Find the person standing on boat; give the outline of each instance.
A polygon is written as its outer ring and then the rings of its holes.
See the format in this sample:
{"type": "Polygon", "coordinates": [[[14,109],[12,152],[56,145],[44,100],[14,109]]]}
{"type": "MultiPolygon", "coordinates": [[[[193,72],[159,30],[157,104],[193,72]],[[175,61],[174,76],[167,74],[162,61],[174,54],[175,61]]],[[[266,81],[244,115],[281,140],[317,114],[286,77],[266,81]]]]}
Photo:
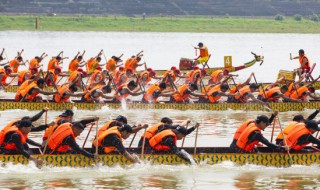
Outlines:
{"type": "Polygon", "coordinates": [[[238,139],[234,148],[235,151],[238,152],[250,153],[251,152],[258,152],[257,148],[256,150],[256,145],[260,142],[265,145],[274,150],[279,151],[285,151],[285,148],[271,143],[262,135],[261,131],[265,129],[266,127],[270,125],[268,116],[262,115],[260,117],[259,115],[255,121],[255,122],[249,124],[243,131],[240,135],[238,139]]]}
{"type": "MultiPolygon", "coordinates": [[[[78,153],[90,158],[98,159],[98,155],[89,153],[85,150],[80,148],[78,144],[76,142],[76,137],[80,135],[83,131],[85,127],[82,123],[78,122],[70,123],[69,121],[58,126],[54,131],[51,136],[48,140],[48,148],[47,153],[54,153],[63,154],[78,153]]],[[[96,117],[96,121],[100,118],[96,117]]]]}
{"type": "Polygon", "coordinates": [[[298,53],[299,55],[292,58],[291,57],[291,61],[293,59],[299,59],[300,67],[297,69],[295,69],[296,72],[298,75],[300,79],[303,73],[308,73],[310,70],[310,63],[308,58],[307,58],[303,49],[300,49],[298,53]]]}
{"type": "Polygon", "coordinates": [[[209,52],[207,46],[203,46],[205,45],[201,42],[199,42],[197,47],[194,47],[194,49],[198,50],[198,48],[200,52],[199,56],[194,59],[193,67],[194,66],[200,64],[207,63],[209,59],[209,52]]]}
{"type": "MultiPolygon", "coordinates": [[[[186,129],[186,128],[182,126],[179,126],[174,129],[166,129],[158,133],[149,140],[149,143],[152,149],[153,149],[153,153],[160,153],[158,152],[165,153],[170,153],[178,155],[181,158],[185,160],[190,163],[191,163],[191,161],[186,154],[179,150],[176,143],[177,141],[182,139],[187,135],[191,133],[191,132],[186,129]]],[[[199,126],[201,125],[197,122],[194,128],[200,127],[199,126]]]]}
{"type": "MultiPolygon", "coordinates": [[[[236,147],[236,144],[240,136],[243,132],[250,124],[255,123],[257,126],[257,121],[259,121],[259,119],[257,119],[261,116],[259,116],[255,119],[249,119],[240,125],[235,132],[232,143],[231,142],[230,148],[233,149],[236,147]]],[[[268,120],[268,124],[271,124],[276,116],[278,115],[278,111],[276,111],[273,113],[272,114],[268,120]]]]}
{"type": "Polygon", "coordinates": [[[19,97],[19,101],[24,102],[31,102],[42,101],[42,97],[37,94],[50,95],[58,94],[60,92],[47,92],[42,90],[44,87],[45,80],[41,78],[39,79],[38,79],[36,83],[34,82],[30,83],[25,89],[21,91],[19,97]]]}
{"type": "Polygon", "coordinates": [[[35,142],[29,138],[28,139],[28,134],[31,130],[32,123],[28,120],[21,120],[13,126],[11,127],[4,128],[0,133],[0,154],[21,154],[25,157],[35,162],[37,166],[39,166],[43,164],[42,160],[36,158],[31,155],[28,144],[39,147],[41,147],[41,144],[35,142]]]}
{"type": "Polygon", "coordinates": [[[108,154],[116,150],[121,154],[125,156],[130,162],[135,163],[139,162],[139,160],[127,151],[124,146],[122,142],[122,139],[127,139],[133,132],[133,130],[131,126],[126,124],[122,124],[124,125],[112,127],[103,132],[99,135],[98,136],[98,145],[96,140],[93,141],[92,148],[92,152],[95,152],[97,145],[98,147],[98,151],[101,155],[103,153],[108,154]]]}
{"type": "Polygon", "coordinates": [[[319,127],[317,122],[313,120],[308,120],[303,123],[299,123],[295,125],[295,127],[291,129],[285,137],[286,143],[289,148],[290,149],[296,151],[303,151],[304,147],[311,143],[316,144],[320,147],[320,140],[313,136],[312,134],[316,132],[316,131],[320,131],[319,127]]]}
{"type": "MultiPolygon", "coordinates": [[[[301,115],[296,115],[293,117],[293,121],[285,127],[284,126],[283,133],[286,137],[290,131],[299,123],[303,123],[307,121],[312,120],[316,117],[320,110],[320,108],[317,109],[317,110],[310,115],[309,115],[307,119],[303,119],[305,118],[301,115]]],[[[280,132],[277,137],[276,140],[276,144],[279,145],[284,145],[283,140],[283,136],[281,132],[280,132]]]]}

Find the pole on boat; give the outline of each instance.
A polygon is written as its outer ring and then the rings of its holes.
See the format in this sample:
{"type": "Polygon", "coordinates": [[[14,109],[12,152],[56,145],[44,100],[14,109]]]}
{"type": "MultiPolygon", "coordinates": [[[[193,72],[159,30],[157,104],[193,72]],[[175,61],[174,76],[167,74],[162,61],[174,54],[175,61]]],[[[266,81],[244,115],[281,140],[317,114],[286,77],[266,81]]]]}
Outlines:
{"type": "Polygon", "coordinates": [[[46,112],[45,115],[45,126],[47,124],[48,118],[48,110],[44,111],[46,112]]]}
{"type": "Polygon", "coordinates": [[[98,121],[97,119],[96,126],[96,140],[95,138],[96,142],[96,145],[95,154],[99,155],[98,154],[98,121]]]}
{"type": "Polygon", "coordinates": [[[135,138],[137,134],[137,132],[136,132],[133,137],[130,143],[129,147],[130,149],[132,145],[135,138]]]}
{"type": "Polygon", "coordinates": [[[198,131],[199,127],[199,123],[197,123],[196,126],[197,127],[196,132],[195,140],[194,147],[194,157],[196,154],[197,145],[198,131]]]}
{"type": "MultiPolygon", "coordinates": [[[[267,98],[264,88],[261,84],[259,85],[257,82],[254,72],[253,75],[256,85],[260,86],[259,87],[259,89],[261,85],[263,93],[265,97],[266,98],[267,98]]],[[[266,105],[263,105],[267,107],[269,111],[271,110],[272,112],[272,109],[269,103],[266,103],[266,105]]]]}
{"type": "Polygon", "coordinates": [[[280,121],[279,114],[278,117],[278,122],[280,127],[281,133],[283,137],[284,141],[284,145],[286,146],[287,152],[291,161],[292,164],[294,164],[293,160],[292,159],[290,154],[289,147],[287,145],[286,136],[284,135],[280,121]]]}
{"type": "MultiPolygon", "coordinates": [[[[50,132],[48,136],[47,141],[45,143],[43,151],[41,155],[42,155],[42,159],[46,151],[49,140],[50,140],[53,133],[54,128],[52,127],[54,126],[50,126],[48,129],[50,130],[50,132]]],[[[56,122],[55,124],[57,124],[56,122]]]]}
{"type": "MultiPolygon", "coordinates": [[[[185,136],[182,141],[181,148],[185,147],[184,146],[184,144],[186,136],[185,136]]],[[[188,129],[188,125],[189,123],[186,124],[186,129],[188,129]]]]}
{"type": "Polygon", "coordinates": [[[272,131],[271,136],[270,142],[272,143],[273,142],[273,138],[275,126],[276,120],[278,118],[274,118],[272,131]]]}
{"type": "Polygon", "coordinates": [[[146,132],[146,127],[144,130],[144,134],[142,146],[141,155],[140,159],[143,161],[144,150],[145,146],[146,132]]]}
{"type": "MultiPolygon", "coordinates": [[[[91,126],[86,137],[84,142],[82,146],[82,150],[84,148],[87,140],[92,129],[94,125],[95,124],[91,124],[91,126]]],[[[97,135],[96,138],[98,138],[97,135]]]]}

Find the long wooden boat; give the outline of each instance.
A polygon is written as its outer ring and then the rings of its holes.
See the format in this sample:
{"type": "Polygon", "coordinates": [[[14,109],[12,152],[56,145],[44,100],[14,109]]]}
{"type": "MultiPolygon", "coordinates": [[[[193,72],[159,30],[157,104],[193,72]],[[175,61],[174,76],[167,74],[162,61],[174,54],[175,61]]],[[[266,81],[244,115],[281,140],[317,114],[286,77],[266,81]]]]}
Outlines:
{"type": "MultiPolygon", "coordinates": [[[[215,103],[217,104],[209,103],[190,103],[186,104],[182,103],[168,103],[150,104],[135,102],[127,103],[125,109],[163,109],[186,110],[207,110],[218,111],[235,110],[254,111],[258,111],[269,110],[266,106],[261,104],[255,103],[215,103]]],[[[71,109],[75,108],[79,110],[95,110],[100,109],[103,107],[107,107],[111,109],[124,109],[123,105],[119,103],[101,103],[97,104],[93,103],[63,103],[43,102],[39,103],[29,102],[16,102],[8,100],[3,100],[0,105],[0,110],[18,109],[35,110],[41,110],[45,107],[47,107],[51,110],[58,110],[71,109]]],[[[268,103],[273,110],[277,110],[281,112],[292,111],[301,111],[307,109],[316,109],[320,107],[320,101],[313,101],[309,102],[297,103],[292,102],[284,103],[268,103]]]]}
{"type": "MultiPolygon", "coordinates": [[[[265,147],[259,148],[260,153],[233,153],[229,151],[229,148],[224,148],[197,148],[197,153],[193,157],[197,163],[213,165],[226,161],[230,161],[240,165],[247,164],[261,165],[265,166],[286,167],[293,165],[305,165],[320,164],[320,152],[296,153],[291,153],[290,156],[286,153],[282,153],[272,152],[265,147]]],[[[36,149],[34,156],[43,159],[46,165],[57,167],[89,167],[95,165],[94,160],[78,154],[65,154],[67,155],[59,154],[45,155],[42,157],[36,149]]],[[[187,162],[174,154],[144,154],[142,160],[144,162],[152,164],[159,164],[172,165],[187,164],[187,162]]],[[[118,165],[125,165],[132,164],[125,157],[116,153],[112,153],[107,155],[100,154],[100,159],[99,164],[109,166],[118,165]]],[[[20,164],[28,164],[28,160],[22,155],[2,155],[0,157],[0,163],[7,164],[7,163],[20,164]]],[[[193,153],[194,148],[184,148],[189,154],[193,153]]],[[[129,152],[136,153],[140,157],[138,149],[130,149],[129,152]]]]}

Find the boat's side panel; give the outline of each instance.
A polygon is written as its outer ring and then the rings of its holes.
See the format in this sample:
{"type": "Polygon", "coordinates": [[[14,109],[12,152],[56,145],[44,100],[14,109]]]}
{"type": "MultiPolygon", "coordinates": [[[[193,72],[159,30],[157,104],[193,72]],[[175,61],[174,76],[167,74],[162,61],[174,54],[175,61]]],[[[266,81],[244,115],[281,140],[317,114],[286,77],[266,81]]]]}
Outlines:
{"type": "MultiPolygon", "coordinates": [[[[230,161],[240,165],[247,164],[251,164],[267,166],[284,167],[292,165],[303,165],[320,164],[320,153],[309,153],[291,154],[291,158],[287,153],[272,153],[250,154],[234,154],[236,153],[218,154],[208,153],[206,154],[199,154],[193,157],[198,163],[209,164],[211,165],[220,163],[224,161],[230,161]]],[[[62,166],[75,167],[87,167],[91,166],[95,164],[93,159],[88,158],[81,155],[45,155],[43,158],[46,164],[48,165],[60,167],[62,166]]],[[[186,162],[177,156],[172,154],[166,154],[162,155],[144,155],[143,161],[153,164],[164,164],[169,165],[186,164],[186,162]]],[[[120,155],[115,155],[111,154],[109,155],[100,155],[100,163],[103,165],[113,166],[114,165],[126,165],[131,163],[124,156],[120,155]]],[[[16,164],[20,163],[23,164],[27,164],[28,160],[21,155],[0,155],[0,162],[6,163],[10,162],[16,164]]],[[[37,157],[41,158],[41,155],[34,155],[37,157]]]]}

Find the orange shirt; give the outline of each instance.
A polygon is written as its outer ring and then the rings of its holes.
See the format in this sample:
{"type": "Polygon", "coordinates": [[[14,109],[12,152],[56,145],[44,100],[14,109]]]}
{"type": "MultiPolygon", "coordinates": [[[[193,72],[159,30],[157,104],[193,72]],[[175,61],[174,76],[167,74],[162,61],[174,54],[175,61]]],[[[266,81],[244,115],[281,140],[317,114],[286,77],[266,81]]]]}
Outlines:
{"type": "Polygon", "coordinates": [[[29,65],[29,70],[33,69],[34,68],[38,68],[40,65],[37,59],[35,57],[34,59],[30,60],[29,65]]]}

